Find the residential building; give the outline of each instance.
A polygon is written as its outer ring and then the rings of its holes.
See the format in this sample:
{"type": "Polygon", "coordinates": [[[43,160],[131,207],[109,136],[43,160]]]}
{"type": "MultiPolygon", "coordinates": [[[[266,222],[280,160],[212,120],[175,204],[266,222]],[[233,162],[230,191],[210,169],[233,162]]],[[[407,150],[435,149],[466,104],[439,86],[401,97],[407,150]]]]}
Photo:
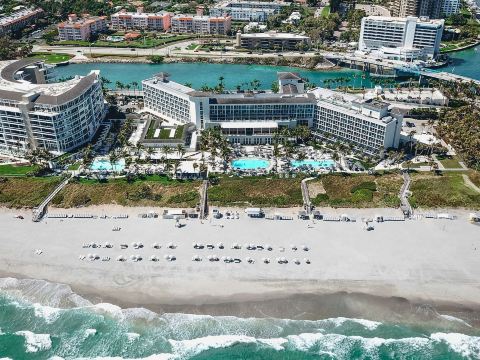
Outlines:
{"type": "Polygon", "coordinates": [[[294,11],[296,12],[292,12],[286,20],[282,21],[282,23],[287,24],[291,24],[298,25],[301,19],[301,15],[300,12],[294,11]]]}
{"type": "Polygon", "coordinates": [[[413,61],[419,59],[431,59],[435,57],[439,54],[440,44],[444,27],[444,20],[430,20],[426,18],[409,17],[405,18],[397,18],[377,16],[370,16],[362,19],[362,23],[359,44],[359,50],[365,52],[369,52],[377,56],[392,59],[407,61],[413,61]]]}
{"type": "Polygon", "coordinates": [[[460,7],[461,3],[460,0],[445,0],[444,2],[442,11],[443,15],[448,16],[452,16],[450,15],[456,14],[460,11],[460,7]]]}
{"type": "Polygon", "coordinates": [[[81,40],[86,41],[90,40],[91,36],[107,31],[106,17],[102,16],[91,16],[88,14],[83,14],[81,18],[78,18],[76,14],[70,14],[67,21],[60,23],[57,27],[59,35],[59,40],[81,40]]]}
{"type": "Polygon", "coordinates": [[[423,17],[428,17],[431,19],[439,19],[442,17],[443,9],[444,4],[445,0],[420,0],[419,5],[418,16],[423,17]]]}
{"type": "Polygon", "coordinates": [[[231,29],[231,17],[227,16],[213,17],[215,16],[185,15],[176,15],[171,18],[171,32],[176,33],[184,33],[207,34],[218,34],[225,35],[229,33],[231,29]]]}
{"type": "Polygon", "coordinates": [[[115,14],[111,15],[111,26],[112,30],[124,30],[137,29],[163,31],[169,30],[171,25],[171,14],[167,12],[149,13],[144,13],[143,8],[139,7],[136,12],[127,12],[123,10],[115,14]]]}
{"type": "Polygon", "coordinates": [[[437,19],[441,18],[444,5],[444,2],[449,0],[394,0],[391,5],[392,16],[397,17],[422,16],[428,17],[432,19],[437,19]]]}
{"type": "Polygon", "coordinates": [[[390,111],[388,104],[374,100],[362,100],[358,96],[339,93],[331,90],[321,89],[305,92],[303,80],[297,73],[278,72],[279,93],[262,91],[252,92],[227,92],[220,94],[198,91],[169,80],[169,74],[161,73],[142,82],[144,93],[144,109],[149,112],[163,119],[170,125],[194,123],[199,130],[218,128],[230,142],[247,145],[271,144],[280,128],[292,128],[301,125],[310,127],[316,138],[347,142],[369,154],[378,153],[379,149],[398,148],[402,120],[401,115],[390,111]]]}
{"type": "Polygon", "coordinates": [[[285,3],[281,1],[261,2],[263,1],[240,1],[234,0],[232,1],[226,0],[215,5],[210,11],[210,16],[231,16],[232,20],[237,21],[248,21],[265,22],[269,16],[280,13],[281,9],[286,6],[289,6],[289,3],[285,3]]]}
{"type": "Polygon", "coordinates": [[[16,61],[4,62],[0,67],[0,151],[5,152],[17,151],[23,152],[29,149],[41,148],[60,153],[72,150],[91,141],[99,126],[105,114],[105,107],[99,72],[94,70],[86,76],[77,76],[73,79],[60,83],[53,83],[51,68],[38,59],[29,58],[16,61]]]}
{"type": "Polygon", "coordinates": [[[40,8],[30,8],[20,7],[9,15],[3,16],[0,17],[0,35],[9,34],[16,32],[21,30],[31,23],[36,19],[41,16],[45,12],[40,8]]]}
{"type": "Polygon", "coordinates": [[[357,97],[339,93],[328,89],[316,89],[312,91],[318,99],[313,123],[312,134],[319,139],[330,141],[338,141],[351,144],[355,147],[371,155],[377,154],[382,150],[398,147],[400,140],[400,134],[402,126],[402,117],[400,113],[389,111],[389,104],[376,100],[361,100],[357,97]]]}
{"type": "Polygon", "coordinates": [[[289,33],[279,33],[275,32],[257,33],[242,34],[241,32],[238,32],[236,38],[236,46],[238,47],[250,49],[269,49],[281,51],[286,50],[298,50],[304,48],[308,48],[311,44],[311,39],[307,36],[289,33]]]}

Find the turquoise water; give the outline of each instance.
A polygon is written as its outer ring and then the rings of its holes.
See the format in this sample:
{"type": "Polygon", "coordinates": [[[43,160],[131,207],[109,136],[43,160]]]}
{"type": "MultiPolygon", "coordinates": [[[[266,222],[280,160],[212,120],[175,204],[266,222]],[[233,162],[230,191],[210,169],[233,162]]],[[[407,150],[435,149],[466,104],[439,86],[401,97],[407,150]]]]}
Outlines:
{"type": "MultiPolygon", "coordinates": [[[[167,72],[171,74],[171,79],[182,84],[188,83],[198,90],[203,85],[214,86],[218,84],[220,75],[224,77],[225,88],[234,90],[238,84],[244,88],[248,88],[253,80],[260,80],[260,89],[270,89],[272,84],[277,78],[277,71],[294,71],[307,78],[318,86],[323,86],[323,80],[344,77],[350,79],[350,83],[358,87],[362,85],[372,87],[369,78],[362,80],[360,71],[346,69],[333,71],[317,71],[288,67],[253,65],[221,64],[193,63],[151,64],[92,63],[85,64],[73,64],[56,68],[57,78],[78,75],[86,75],[92,70],[100,70],[101,76],[105,77],[111,81],[109,87],[114,88],[116,80],[126,84],[135,81],[141,85],[141,81],[150,77],[159,72],[167,72]],[[353,79],[353,75],[358,76],[353,79]]],[[[337,87],[336,83],[330,86],[337,87]]]]}
{"type": "Polygon", "coordinates": [[[108,159],[95,159],[92,163],[90,167],[91,170],[98,171],[121,171],[124,169],[125,165],[125,160],[123,159],[118,160],[118,161],[112,165],[108,159]]]}
{"type": "MultiPolygon", "coordinates": [[[[287,67],[252,65],[193,63],[151,64],[92,63],[85,64],[73,64],[56,68],[58,78],[77,75],[86,75],[89,71],[97,69],[101,71],[101,75],[111,81],[109,87],[114,88],[117,80],[125,84],[137,81],[140,85],[142,80],[150,77],[159,72],[164,71],[171,74],[171,79],[182,84],[188,83],[198,90],[202,85],[215,86],[218,82],[218,78],[223,75],[226,89],[235,89],[238,84],[244,89],[249,87],[249,83],[255,79],[260,80],[260,89],[270,89],[272,82],[276,80],[276,72],[281,71],[290,71],[299,72],[301,76],[306,77],[317,86],[324,86],[324,80],[342,77],[350,79],[349,84],[358,87],[362,86],[373,87],[369,77],[363,80],[360,71],[346,69],[331,71],[318,71],[287,67]]],[[[480,80],[480,73],[477,66],[480,61],[480,47],[450,54],[453,61],[452,65],[438,70],[446,71],[480,80]]],[[[332,88],[339,85],[332,83],[332,88]]]]}
{"type": "Polygon", "coordinates": [[[251,158],[253,159],[241,159],[233,160],[231,165],[235,168],[243,170],[265,169],[269,167],[270,166],[270,162],[266,160],[262,159],[257,159],[251,158]]]}
{"type": "Polygon", "coordinates": [[[306,166],[310,166],[314,168],[318,168],[322,167],[327,168],[334,166],[334,161],[330,160],[324,160],[320,161],[312,160],[293,160],[292,162],[291,160],[291,165],[296,168],[297,167],[306,166]]]}
{"type": "MultiPolygon", "coordinates": [[[[480,358],[480,337],[434,329],[427,330],[398,324],[391,324],[360,319],[334,318],[313,321],[266,318],[239,318],[231,316],[212,316],[166,313],[161,315],[142,308],[122,309],[110,304],[91,305],[88,301],[75,294],[66,293],[64,285],[55,284],[59,294],[78,303],[75,307],[65,308],[42,305],[36,301],[26,300],[24,296],[0,291],[0,357],[18,360],[96,358],[171,360],[193,360],[288,359],[292,360],[329,359],[408,359],[437,360],[476,359],[480,358]]],[[[48,287],[41,283],[34,283],[28,291],[30,295],[48,287]]]]}

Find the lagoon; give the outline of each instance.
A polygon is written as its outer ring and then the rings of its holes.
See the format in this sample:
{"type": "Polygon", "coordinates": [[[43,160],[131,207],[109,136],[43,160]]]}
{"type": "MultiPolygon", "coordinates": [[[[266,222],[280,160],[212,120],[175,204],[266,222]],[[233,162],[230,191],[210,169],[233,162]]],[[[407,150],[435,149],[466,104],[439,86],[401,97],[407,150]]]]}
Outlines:
{"type": "MultiPolygon", "coordinates": [[[[149,78],[159,72],[167,72],[171,74],[171,79],[182,84],[188,84],[199,90],[203,85],[214,86],[218,83],[219,77],[224,77],[225,89],[235,89],[237,85],[241,85],[244,89],[249,87],[249,83],[256,79],[260,81],[260,89],[270,89],[272,84],[277,78],[277,71],[290,71],[297,72],[303,77],[307,78],[317,86],[325,86],[324,81],[341,77],[350,79],[349,85],[372,87],[372,82],[367,74],[366,79],[361,79],[362,71],[348,69],[319,71],[293,67],[260,65],[225,64],[191,63],[140,64],[136,63],[85,63],[56,67],[57,79],[78,75],[86,75],[92,70],[100,70],[102,76],[111,81],[110,88],[114,88],[116,80],[126,84],[136,81],[140,85],[142,80],[149,78]]],[[[452,60],[452,64],[439,70],[469,77],[480,80],[480,72],[477,67],[480,62],[480,45],[474,48],[450,54],[452,60]]],[[[334,82],[331,87],[336,87],[334,82]]]]}
{"type": "MultiPolygon", "coordinates": [[[[142,64],[132,63],[87,63],[85,64],[71,64],[67,66],[60,66],[56,68],[57,79],[78,75],[86,75],[92,70],[100,70],[101,76],[110,80],[109,88],[115,88],[115,82],[119,81],[125,84],[136,81],[140,85],[142,80],[149,78],[160,72],[168,72],[171,76],[171,80],[183,84],[189,84],[196,89],[200,89],[203,85],[214,86],[218,83],[220,76],[224,77],[225,88],[234,90],[240,84],[244,89],[249,87],[249,83],[256,79],[260,81],[260,89],[270,89],[273,82],[277,80],[277,71],[289,71],[298,72],[302,77],[306,77],[317,86],[324,86],[323,80],[343,77],[350,79],[350,83],[360,88],[362,84],[367,87],[372,87],[369,77],[365,79],[360,78],[363,72],[349,69],[345,69],[329,71],[317,71],[292,67],[259,65],[223,64],[195,63],[142,64]]],[[[332,88],[337,86],[333,83],[332,88]]]]}

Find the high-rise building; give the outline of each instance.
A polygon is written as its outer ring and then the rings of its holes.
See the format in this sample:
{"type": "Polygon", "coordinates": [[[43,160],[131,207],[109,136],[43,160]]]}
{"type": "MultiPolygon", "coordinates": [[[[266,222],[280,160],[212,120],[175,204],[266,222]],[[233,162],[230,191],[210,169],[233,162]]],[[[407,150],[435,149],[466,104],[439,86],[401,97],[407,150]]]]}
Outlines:
{"type": "Polygon", "coordinates": [[[438,55],[444,27],[444,20],[432,20],[414,17],[399,18],[376,16],[370,16],[362,19],[362,23],[359,44],[359,51],[374,53],[377,56],[392,59],[406,61],[411,61],[419,59],[431,59],[438,55]]]}
{"type": "Polygon", "coordinates": [[[105,107],[99,72],[94,70],[86,76],[77,76],[73,79],[65,82],[55,83],[51,73],[51,67],[45,64],[41,60],[33,58],[28,58],[11,62],[5,62],[0,65],[0,151],[6,152],[15,151],[20,152],[40,148],[59,153],[69,151],[91,141],[99,126],[105,114],[105,107]]]}
{"type": "Polygon", "coordinates": [[[418,13],[420,0],[394,0],[391,6],[391,12],[393,17],[399,17],[416,16],[418,13]]]}
{"type": "Polygon", "coordinates": [[[428,17],[432,19],[438,19],[442,17],[444,2],[447,0],[394,0],[391,7],[392,16],[397,17],[419,16],[423,16],[428,17]]]}
{"type": "Polygon", "coordinates": [[[420,0],[419,5],[418,16],[422,16],[428,17],[432,19],[438,19],[442,17],[442,13],[444,2],[444,0],[420,0]]]}
{"type": "Polygon", "coordinates": [[[447,16],[453,15],[458,13],[460,9],[460,0],[445,0],[443,6],[442,13],[447,16]]]}

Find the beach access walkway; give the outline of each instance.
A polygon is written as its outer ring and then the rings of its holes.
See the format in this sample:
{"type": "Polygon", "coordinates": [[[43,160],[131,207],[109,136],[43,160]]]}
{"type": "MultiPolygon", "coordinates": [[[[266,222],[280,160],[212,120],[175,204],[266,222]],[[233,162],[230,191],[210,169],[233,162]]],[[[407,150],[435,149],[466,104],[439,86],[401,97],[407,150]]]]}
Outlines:
{"type": "Polygon", "coordinates": [[[408,214],[410,217],[413,213],[413,210],[409,202],[407,197],[411,182],[411,178],[408,172],[409,171],[404,171],[402,175],[403,179],[404,179],[404,183],[401,188],[399,196],[401,203],[401,208],[404,214],[408,214]]]}
{"type": "Polygon", "coordinates": [[[39,206],[33,209],[32,221],[37,222],[41,220],[45,214],[48,205],[51,200],[67,185],[70,179],[70,177],[68,177],[60,183],[44,200],[39,206]]]}
{"type": "Polygon", "coordinates": [[[301,188],[304,207],[308,214],[310,214],[312,209],[312,206],[309,194],[307,183],[307,182],[316,178],[313,177],[309,177],[311,178],[306,178],[301,181],[301,188]]]}
{"type": "Polygon", "coordinates": [[[201,187],[200,192],[201,199],[200,200],[200,219],[205,219],[208,213],[208,180],[204,180],[201,187]]]}

